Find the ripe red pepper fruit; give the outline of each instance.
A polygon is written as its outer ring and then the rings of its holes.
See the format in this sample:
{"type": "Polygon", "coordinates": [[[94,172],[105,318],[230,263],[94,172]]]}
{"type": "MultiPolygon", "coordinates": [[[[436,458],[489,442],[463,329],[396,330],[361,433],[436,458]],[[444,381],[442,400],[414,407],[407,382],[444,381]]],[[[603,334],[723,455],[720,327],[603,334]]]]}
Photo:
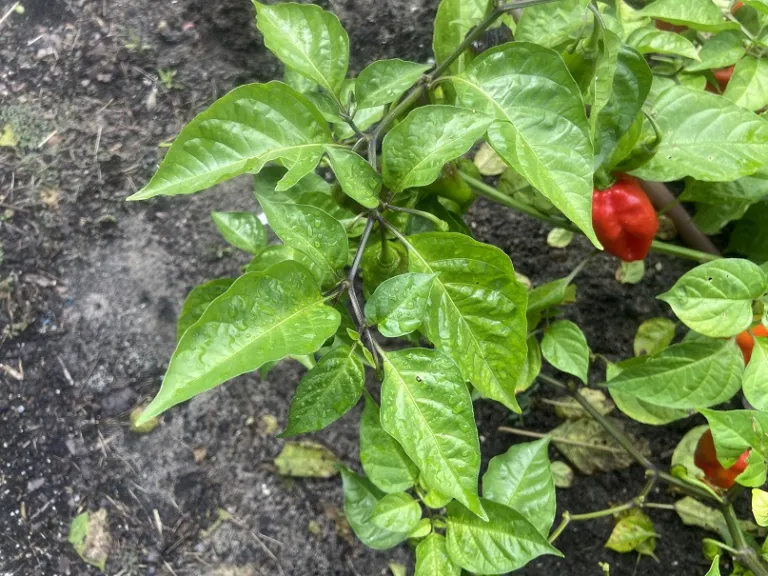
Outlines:
{"type": "Polygon", "coordinates": [[[737,462],[727,469],[722,466],[717,459],[716,452],[711,430],[707,429],[701,437],[697,445],[694,456],[694,464],[704,471],[706,479],[712,485],[725,489],[730,488],[735,482],[736,477],[740,475],[747,467],[747,461],[750,451],[748,450],[741,454],[737,462]]]}
{"type": "Polygon", "coordinates": [[[724,92],[732,76],[734,70],[734,66],[724,68],[711,70],[720,89],[719,92],[711,83],[707,83],[706,90],[713,93],[720,93],[724,92]]]}
{"type": "Polygon", "coordinates": [[[628,262],[645,259],[658,228],[658,219],[654,208],[637,180],[630,176],[622,174],[612,186],[604,190],[593,189],[592,223],[596,234],[606,251],[628,262]]]}
{"type": "Polygon", "coordinates": [[[740,348],[744,357],[745,364],[748,364],[751,358],[754,346],[754,337],[768,337],[768,329],[761,324],[751,328],[751,335],[749,330],[745,330],[736,336],[736,343],[740,348]]]}

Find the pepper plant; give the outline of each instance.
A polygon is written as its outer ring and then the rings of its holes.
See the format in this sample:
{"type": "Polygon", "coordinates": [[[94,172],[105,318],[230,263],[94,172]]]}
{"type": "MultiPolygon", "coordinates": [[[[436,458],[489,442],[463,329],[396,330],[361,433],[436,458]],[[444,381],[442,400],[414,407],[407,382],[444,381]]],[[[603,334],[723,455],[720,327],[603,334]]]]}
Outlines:
{"type": "Polygon", "coordinates": [[[648,499],[658,482],[724,518],[723,541],[708,540],[709,574],[719,574],[719,556],[730,555],[743,574],[768,575],[758,538],[738,521],[732,504],[745,488],[753,488],[756,522],[768,524],[766,477],[768,414],[768,277],[768,123],[762,115],[768,103],[768,1],[655,0],[651,2],[568,0],[441,0],[434,26],[434,64],[383,59],[348,77],[349,37],[336,16],[312,4],[254,4],[265,45],[285,66],[284,80],[241,86],[219,99],[182,129],[151,181],[130,200],[195,193],[238,175],[252,174],[256,199],[278,243],[271,243],[258,213],[214,212],[213,219],[227,241],[254,256],[241,276],[211,280],[190,292],[179,319],[178,342],[158,394],[137,421],[137,425],[240,374],[267,369],[287,357],[308,367],[293,397],[284,438],[321,430],[363,401],[359,454],[364,475],[341,466],[346,515],[358,539],[374,549],[387,549],[407,540],[415,547],[416,575],[500,574],[514,571],[542,554],[561,555],[553,543],[570,522],[611,515],[618,518],[612,549],[652,554],[655,541],[648,499]],[[608,363],[605,378],[588,378],[593,354],[579,326],[560,317],[590,253],[570,275],[529,290],[504,251],[474,239],[463,217],[477,194],[549,223],[565,234],[583,234],[595,246],[620,258],[625,275],[635,274],[649,250],[689,259],[697,264],[660,297],[689,331],[682,342],[673,344],[676,323],[664,318],[651,319],[638,330],[635,358],[608,363]],[[606,439],[616,461],[636,461],[646,469],[647,483],[638,497],[611,509],[576,515],[566,512],[555,531],[555,490],[548,445],[580,427],[606,439]],[[516,445],[491,460],[484,475],[472,401],[497,401],[518,414],[535,381],[562,389],[578,417],[541,440],[516,445]],[[681,441],[670,468],[654,460],[603,407],[607,394],[625,416],[654,427],[701,413],[709,425],[695,428],[681,441]],[[492,27],[510,40],[483,51],[476,47],[492,27]],[[731,258],[722,258],[707,237],[724,229],[731,258]],[[670,237],[670,224],[684,242],[665,242],[653,236],[670,237]],[[485,161],[464,158],[479,145],[485,161]],[[659,182],[676,182],[677,199],[659,182]],[[366,372],[381,383],[366,389],[366,372]],[[746,409],[736,409],[742,390],[746,409]]]}

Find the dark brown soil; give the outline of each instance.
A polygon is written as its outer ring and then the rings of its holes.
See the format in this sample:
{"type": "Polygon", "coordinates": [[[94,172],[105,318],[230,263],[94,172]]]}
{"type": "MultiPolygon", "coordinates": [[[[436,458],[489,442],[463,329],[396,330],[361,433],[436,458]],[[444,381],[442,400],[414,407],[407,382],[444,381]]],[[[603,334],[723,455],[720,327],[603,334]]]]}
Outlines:
{"type": "MultiPolygon", "coordinates": [[[[406,546],[377,554],[354,540],[342,519],[339,480],[293,481],[278,478],[270,464],[284,443],[262,429],[262,417],[275,416],[282,427],[301,370],[292,364],[279,365],[264,382],[255,376],[242,377],[169,412],[160,428],[143,437],[128,431],[127,411],[157,389],[174,344],[176,315],[187,290],[204,280],[236,272],[245,261],[216,235],[209,211],[255,208],[245,177],[197,196],[129,205],[122,200],[146,181],[157,164],[158,145],[172,138],[188,118],[238,83],[270,79],[280,74],[280,66],[259,42],[248,0],[26,0],[24,15],[12,14],[0,28],[0,128],[11,122],[21,140],[19,148],[0,148],[0,243],[5,255],[0,267],[0,563],[3,574],[34,575],[96,574],[83,564],[66,540],[70,520],[83,509],[107,508],[113,540],[107,574],[205,574],[384,575],[389,560],[412,564],[413,554],[406,546]],[[237,517],[208,533],[221,507],[237,517]],[[159,69],[178,71],[170,88],[157,81],[159,69]]],[[[670,286],[688,264],[652,256],[646,278],[638,286],[623,286],[613,279],[616,260],[601,255],[578,279],[579,301],[567,313],[583,327],[593,350],[614,359],[630,356],[632,337],[641,320],[669,312],[654,296],[670,286]]],[[[540,559],[519,572],[528,575],[599,575],[598,561],[610,562],[612,575],[698,575],[705,571],[700,552],[701,532],[683,527],[672,512],[654,511],[660,562],[612,553],[602,547],[612,527],[610,518],[571,526],[558,542],[568,560],[540,559]]],[[[423,61],[429,59],[435,0],[328,0],[350,32],[354,72],[373,59],[398,56],[423,61]]],[[[467,218],[477,238],[500,246],[536,285],[566,274],[590,249],[580,240],[564,251],[546,247],[548,226],[479,201],[467,218]]],[[[559,511],[585,512],[623,501],[640,491],[643,471],[636,467],[619,473],[577,478],[573,488],[558,492],[559,511]]],[[[520,440],[497,432],[496,426],[516,421],[498,405],[482,402],[476,406],[486,459],[520,440]]],[[[349,465],[356,466],[359,407],[315,439],[332,448],[349,465]]],[[[657,458],[665,459],[691,421],[664,430],[644,428],[657,458]]],[[[536,407],[521,423],[530,430],[547,431],[558,423],[546,408],[536,407]]],[[[660,491],[653,499],[671,501],[660,491]]]]}

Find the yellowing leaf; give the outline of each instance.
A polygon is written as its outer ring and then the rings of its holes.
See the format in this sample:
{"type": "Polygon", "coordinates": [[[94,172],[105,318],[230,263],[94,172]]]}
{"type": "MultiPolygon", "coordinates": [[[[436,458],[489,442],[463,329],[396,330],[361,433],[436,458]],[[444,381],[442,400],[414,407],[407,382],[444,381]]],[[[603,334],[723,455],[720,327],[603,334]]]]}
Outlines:
{"type": "Polygon", "coordinates": [[[6,124],[3,128],[2,133],[0,133],[0,147],[15,147],[19,142],[19,140],[15,133],[11,124],[6,124]]]}
{"type": "Polygon", "coordinates": [[[339,460],[331,451],[319,444],[307,441],[286,443],[274,462],[278,473],[285,476],[302,477],[315,477],[326,478],[331,477],[338,473],[337,465],[339,460]]]}

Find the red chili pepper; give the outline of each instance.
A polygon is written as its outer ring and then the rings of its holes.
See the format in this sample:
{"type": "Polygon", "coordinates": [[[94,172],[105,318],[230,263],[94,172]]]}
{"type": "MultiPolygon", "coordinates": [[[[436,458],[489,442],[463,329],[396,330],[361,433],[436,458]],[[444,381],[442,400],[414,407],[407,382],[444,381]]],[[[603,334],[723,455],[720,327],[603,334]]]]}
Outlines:
{"type": "Polygon", "coordinates": [[[720,464],[717,458],[716,451],[712,435],[711,430],[707,429],[699,440],[694,456],[694,462],[699,468],[703,470],[707,481],[715,486],[726,489],[730,488],[735,482],[736,477],[742,473],[747,467],[747,461],[750,451],[748,450],[741,454],[737,462],[727,469],[720,464]]]}
{"type": "Polygon", "coordinates": [[[645,259],[658,228],[658,219],[654,208],[636,178],[626,175],[620,175],[615,183],[606,190],[593,190],[592,223],[596,234],[606,251],[628,262],[645,259]]]}
{"type": "Polygon", "coordinates": [[[706,90],[713,93],[720,93],[724,92],[733,74],[734,66],[718,69],[713,69],[712,72],[719,87],[719,92],[709,81],[706,86],[706,90]]]}
{"type": "Polygon", "coordinates": [[[751,335],[749,330],[745,330],[736,336],[736,342],[741,349],[746,364],[748,364],[751,358],[754,346],[754,337],[768,337],[768,329],[761,324],[751,328],[751,335]]]}

